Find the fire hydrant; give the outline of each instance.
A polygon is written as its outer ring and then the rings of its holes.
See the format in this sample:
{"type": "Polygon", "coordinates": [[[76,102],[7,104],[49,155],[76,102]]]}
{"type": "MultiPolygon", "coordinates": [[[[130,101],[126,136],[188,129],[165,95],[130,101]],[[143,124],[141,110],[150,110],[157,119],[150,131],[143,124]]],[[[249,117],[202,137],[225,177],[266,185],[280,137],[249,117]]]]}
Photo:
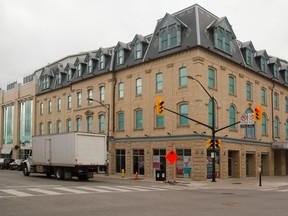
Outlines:
{"type": "Polygon", "coordinates": [[[124,178],[125,176],[125,172],[123,168],[121,172],[121,177],[124,178]]]}

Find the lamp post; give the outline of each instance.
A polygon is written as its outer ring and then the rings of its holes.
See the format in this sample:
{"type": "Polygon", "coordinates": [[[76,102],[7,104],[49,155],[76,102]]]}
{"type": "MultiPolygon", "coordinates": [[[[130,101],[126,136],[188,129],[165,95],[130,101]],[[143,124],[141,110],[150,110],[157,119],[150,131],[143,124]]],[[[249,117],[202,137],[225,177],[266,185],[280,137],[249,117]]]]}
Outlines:
{"type": "Polygon", "coordinates": [[[94,101],[98,103],[106,109],[107,113],[107,119],[108,117],[107,126],[107,130],[106,134],[107,138],[106,137],[107,153],[107,168],[106,173],[108,177],[109,173],[109,141],[110,133],[109,135],[110,129],[110,104],[104,105],[106,104],[104,104],[100,101],[88,97],[87,100],[90,101],[94,101]]]}
{"type": "Polygon", "coordinates": [[[215,158],[216,154],[215,153],[215,132],[216,134],[215,125],[215,98],[209,94],[209,93],[199,80],[198,80],[191,76],[187,76],[188,79],[195,80],[203,89],[209,97],[211,99],[212,103],[212,126],[208,127],[211,129],[212,137],[213,154],[211,155],[212,159],[212,182],[216,182],[215,169],[215,158]]]}

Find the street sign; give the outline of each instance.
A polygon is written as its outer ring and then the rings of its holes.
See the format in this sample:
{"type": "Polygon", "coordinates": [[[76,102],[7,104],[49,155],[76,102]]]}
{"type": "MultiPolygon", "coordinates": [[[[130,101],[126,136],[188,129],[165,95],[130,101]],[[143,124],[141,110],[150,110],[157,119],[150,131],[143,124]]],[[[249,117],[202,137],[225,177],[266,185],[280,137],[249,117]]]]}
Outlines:
{"type": "Polygon", "coordinates": [[[244,113],[246,114],[242,114],[240,120],[240,126],[241,128],[254,127],[254,113],[244,113]]]}
{"type": "Polygon", "coordinates": [[[171,165],[175,163],[175,162],[178,158],[178,156],[174,150],[171,150],[167,153],[166,158],[169,162],[171,165]]]}

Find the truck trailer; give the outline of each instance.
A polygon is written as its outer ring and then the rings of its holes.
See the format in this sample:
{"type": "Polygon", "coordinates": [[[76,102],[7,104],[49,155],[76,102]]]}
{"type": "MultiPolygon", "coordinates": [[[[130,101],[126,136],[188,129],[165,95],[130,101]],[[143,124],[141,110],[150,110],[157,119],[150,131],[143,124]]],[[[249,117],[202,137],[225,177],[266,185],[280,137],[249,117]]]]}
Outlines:
{"type": "Polygon", "coordinates": [[[100,167],[107,166],[107,149],[106,136],[101,134],[73,132],[67,133],[45,135],[33,136],[32,139],[32,149],[27,159],[23,163],[23,175],[28,176],[32,173],[40,173],[45,174],[49,177],[53,175],[59,180],[70,179],[74,176],[78,177],[79,180],[88,180],[89,178],[93,178],[93,173],[98,171],[100,167]]]}

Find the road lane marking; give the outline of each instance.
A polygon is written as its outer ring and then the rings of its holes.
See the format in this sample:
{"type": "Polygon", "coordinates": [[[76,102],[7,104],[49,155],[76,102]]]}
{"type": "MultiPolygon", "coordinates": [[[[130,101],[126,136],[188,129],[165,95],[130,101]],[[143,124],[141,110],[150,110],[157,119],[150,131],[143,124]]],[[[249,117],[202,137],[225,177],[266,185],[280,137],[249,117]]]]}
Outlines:
{"type": "Polygon", "coordinates": [[[76,187],[79,189],[81,189],[95,192],[104,193],[108,193],[113,191],[111,191],[98,188],[95,188],[82,186],[80,187],[76,187]]]}
{"type": "Polygon", "coordinates": [[[60,195],[63,194],[58,192],[46,190],[39,188],[28,188],[28,190],[41,193],[49,195],[60,195]]]}
{"type": "Polygon", "coordinates": [[[104,186],[97,186],[97,188],[101,188],[114,191],[125,192],[131,192],[133,191],[119,188],[104,186]]]}
{"type": "Polygon", "coordinates": [[[19,191],[12,189],[4,189],[0,190],[1,191],[18,197],[25,197],[34,196],[31,194],[19,191]]]}
{"type": "Polygon", "coordinates": [[[152,188],[146,189],[142,188],[138,188],[134,186],[131,187],[127,186],[117,186],[117,188],[121,188],[128,189],[135,191],[143,191],[141,192],[153,191],[153,189],[152,188]]]}
{"type": "Polygon", "coordinates": [[[155,190],[158,191],[165,191],[169,190],[166,188],[167,189],[163,188],[152,187],[144,186],[134,186],[134,188],[141,188],[146,189],[150,190],[148,189],[155,191],[155,190]]]}
{"type": "Polygon", "coordinates": [[[277,191],[281,192],[287,192],[288,190],[288,189],[284,189],[280,190],[277,191]]]}
{"type": "Polygon", "coordinates": [[[54,189],[63,191],[77,194],[88,194],[89,192],[81,190],[74,189],[70,188],[62,187],[54,187],[56,188],[52,188],[54,189]]]}

